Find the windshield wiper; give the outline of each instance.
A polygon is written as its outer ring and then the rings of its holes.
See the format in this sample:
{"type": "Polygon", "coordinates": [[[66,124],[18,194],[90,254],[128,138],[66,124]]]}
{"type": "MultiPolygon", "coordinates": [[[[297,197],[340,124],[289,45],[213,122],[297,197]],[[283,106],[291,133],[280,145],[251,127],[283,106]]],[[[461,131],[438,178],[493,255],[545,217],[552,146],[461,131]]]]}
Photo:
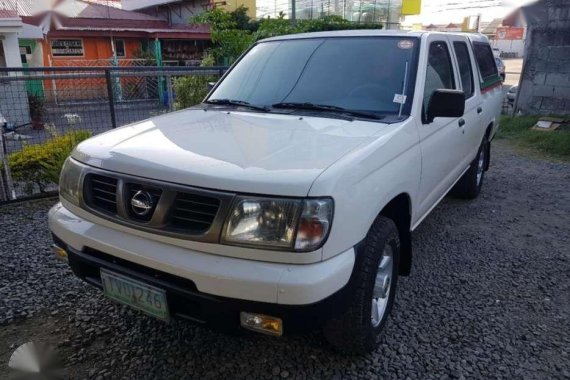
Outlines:
{"type": "Polygon", "coordinates": [[[287,108],[309,110],[336,112],[350,115],[352,116],[361,117],[379,120],[383,118],[383,116],[368,112],[352,110],[337,106],[332,105],[320,104],[315,104],[308,102],[282,102],[271,105],[275,108],[287,108]]]}
{"type": "Polygon", "coordinates": [[[269,111],[269,108],[264,106],[260,106],[251,104],[248,102],[239,100],[225,99],[210,99],[204,102],[204,103],[208,104],[219,105],[230,105],[235,106],[244,107],[260,111],[267,112],[269,111]]]}

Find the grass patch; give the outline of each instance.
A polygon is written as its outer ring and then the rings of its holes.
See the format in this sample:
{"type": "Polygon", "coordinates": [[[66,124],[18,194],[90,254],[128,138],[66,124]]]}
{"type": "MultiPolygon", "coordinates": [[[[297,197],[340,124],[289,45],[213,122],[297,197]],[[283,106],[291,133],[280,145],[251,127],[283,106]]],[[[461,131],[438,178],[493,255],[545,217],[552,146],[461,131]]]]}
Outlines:
{"type": "Polygon", "coordinates": [[[539,116],[502,116],[499,129],[495,138],[508,140],[518,147],[529,149],[544,156],[566,160],[570,160],[570,127],[566,124],[553,131],[538,131],[529,129],[539,120],[539,116]]]}

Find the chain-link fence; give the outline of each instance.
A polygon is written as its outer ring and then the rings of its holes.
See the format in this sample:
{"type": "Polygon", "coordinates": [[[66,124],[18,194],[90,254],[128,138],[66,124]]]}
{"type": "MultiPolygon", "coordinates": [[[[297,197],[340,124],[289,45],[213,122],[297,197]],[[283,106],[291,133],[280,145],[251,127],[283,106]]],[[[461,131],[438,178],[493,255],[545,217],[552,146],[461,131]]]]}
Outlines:
{"type": "Polygon", "coordinates": [[[66,146],[90,135],[94,135],[120,126],[175,110],[177,96],[174,83],[177,78],[187,76],[206,76],[217,79],[224,73],[225,67],[164,67],[131,65],[116,67],[51,67],[14,69],[0,67],[0,203],[27,197],[36,197],[57,191],[56,183],[50,179],[51,165],[58,162],[58,155],[66,146]]]}

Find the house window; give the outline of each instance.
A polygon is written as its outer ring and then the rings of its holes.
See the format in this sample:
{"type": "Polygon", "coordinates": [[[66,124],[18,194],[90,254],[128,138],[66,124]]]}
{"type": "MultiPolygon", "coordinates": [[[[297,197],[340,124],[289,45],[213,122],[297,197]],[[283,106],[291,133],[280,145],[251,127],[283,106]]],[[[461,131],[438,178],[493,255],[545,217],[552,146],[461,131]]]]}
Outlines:
{"type": "Polygon", "coordinates": [[[117,57],[124,57],[126,56],[125,45],[125,41],[123,40],[114,40],[114,47],[115,53],[117,57]]]}
{"type": "Polygon", "coordinates": [[[55,57],[67,57],[82,56],[84,55],[83,42],[81,39],[59,39],[55,40],[51,40],[51,45],[52,55],[55,57]]]}
{"type": "Polygon", "coordinates": [[[19,46],[21,59],[22,64],[27,64],[28,62],[27,56],[32,54],[32,50],[31,46],[19,46]]]}

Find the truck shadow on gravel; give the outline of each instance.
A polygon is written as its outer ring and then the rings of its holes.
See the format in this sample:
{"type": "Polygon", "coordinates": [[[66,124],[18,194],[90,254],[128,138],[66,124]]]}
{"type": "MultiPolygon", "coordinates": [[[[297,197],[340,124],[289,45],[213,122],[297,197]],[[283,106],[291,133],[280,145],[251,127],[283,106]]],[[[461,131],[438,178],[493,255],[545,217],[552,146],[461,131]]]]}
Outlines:
{"type": "Polygon", "coordinates": [[[0,263],[12,266],[0,265],[0,378],[7,369],[6,364],[13,349],[29,340],[43,340],[56,345],[64,360],[69,378],[302,378],[497,378],[562,378],[570,376],[570,319],[570,253],[569,249],[570,203],[570,165],[521,157],[503,144],[493,151],[493,163],[480,197],[471,203],[447,197],[414,233],[414,262],[411,277],[400,278],[396,303],[379,347],[373,354],[359,357],[341,356],[332,351],[318,333],[295,337],[275,338],[256,335],[224,335],[177,320],[167,324],[107,300],[96,290],[78,281],[66,266],[55,263],[47,248],[50,242],[44,215],[54,201],[37,202],[0,208],[0,225],[8,237],[1,241],[0,263]]]}

